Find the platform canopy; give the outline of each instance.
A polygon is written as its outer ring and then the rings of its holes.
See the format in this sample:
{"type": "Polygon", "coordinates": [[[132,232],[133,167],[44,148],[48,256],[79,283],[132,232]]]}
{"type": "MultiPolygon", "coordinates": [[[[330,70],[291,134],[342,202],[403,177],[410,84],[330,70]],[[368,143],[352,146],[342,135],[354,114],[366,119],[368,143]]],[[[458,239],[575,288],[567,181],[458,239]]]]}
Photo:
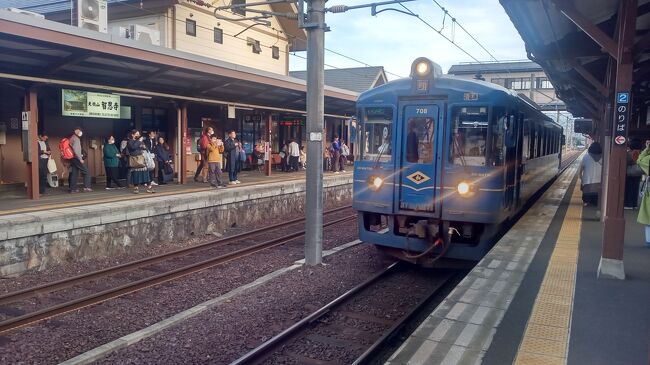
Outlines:
{"type": "MultiPolygon", "coordinates": [[[[157,46],[148,45],[132,40],[79,28],[64,24],[0,10],[0,78],[18,83],[43,83],[94,88],[112,91],[167,97],[178,101],[214,102],[290,111],[304,111],[306,103],[306,81],[295,78],[272,73],[157,46]]],[[[325,112],[330,115],[345,116],[354,114],[358,93],[326,86],[325,95],[325,112]]]]}
{"type": "MultiPolygon", "coordinates": [[[[567,108],[574,116],[592,118],[602,117],[604,100],[610,97],[607,78],[610,58],[617,58],[617,35],[615,31],[619,20],[620,2],[616,0],[499,0],[525,42],[529,58],[541,65],[556,89],[559,97],[567,104],[567,108]]],[[[637,10],[636,33],[634,49],[634,79],[632,91],[635,99],[645,101],[649,95],[650,55],[650,0],[639,0],[637,10]]],[[[634,103],[638,106],[644,103],[634,103]]]]}

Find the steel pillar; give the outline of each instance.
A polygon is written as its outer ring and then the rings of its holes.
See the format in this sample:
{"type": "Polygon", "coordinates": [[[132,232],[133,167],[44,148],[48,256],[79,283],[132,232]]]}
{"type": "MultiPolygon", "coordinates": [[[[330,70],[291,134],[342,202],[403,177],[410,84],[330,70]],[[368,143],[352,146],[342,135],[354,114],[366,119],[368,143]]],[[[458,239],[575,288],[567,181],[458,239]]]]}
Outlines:
{"type": "Polygon", "coordinates": [[[179,135],[181,139],[180,160],[180,165],[178,175],[180,184],[187,184],[187,163],[186,144],[188,137],[188,129],[187,108],[187,104],[182,104],[180,111],[180,125],[181,129],[179,135]]]}
{"type": "MultiPolygon", "coordinates": [[[[598,278],[604,278],[625,279],[623,260],[625,226],[623,202],[626,172],[626,143],[616,143],[616,137],[611,138],[609,161],[607,165],[607,184],[604,211],[602,252],[598,272],[598,278]]],[[[630,115],[632,99],[631,92],[633,81],[633,50],[636,27],[637,0],[622,0],[619,14],[618,29],[617,59],[615,93],[615,99],[613,103],[616,107],[612,114],[614,118],[609,120],[613,126],[612,131],[614,136],[620,131],[620,120],[622,113],[620,98],[621,93],[628,93],[627,113],[624,134],[627,138],[627,126],[630,115]]]]}
{"type": "Polygon", "coordinates": [[[269,113],[266,123],[266,142],[268,142],[268,152],[265,146],[265,153],[268,153],[268,160],[264,161],[265,165],[265,172],[266,176],[271,176],[272,170],[272,155],[271,151],[272,141],[272,115],[273,114],[269,113]]]}
{"type": "Polygon", "coordinates": [[[324,16],[325,0],[311,0],[308,7],[307,42],[307,125],[307,157],[306,190],[305,264],[310,265],[316,265],[322,263],[323,179],[322,157],[323,153],[322,149],[324,121],[324,33],[325,29],[324,16]]]}

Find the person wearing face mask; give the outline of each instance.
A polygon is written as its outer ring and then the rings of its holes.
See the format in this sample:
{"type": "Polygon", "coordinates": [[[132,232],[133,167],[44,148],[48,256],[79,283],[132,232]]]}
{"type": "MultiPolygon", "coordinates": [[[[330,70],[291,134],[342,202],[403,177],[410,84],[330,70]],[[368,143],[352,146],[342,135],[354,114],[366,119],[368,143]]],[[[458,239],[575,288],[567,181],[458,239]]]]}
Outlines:
{"type": "Polygon", "coordinates": [[[128,154],[134,161],[132,164],[130,160],[131,180],[134,187],[134,193],[136,194],[140,193],[139,186],[145,186],[147,193],[154,193],[150,178],[149,171],[144,163],[144,158],[141,157],[147,149],[143,138],[138,130],[132,130],[130,139],[127,145],[128,154]]]}
{"type": "Polygon", "coordinates": [[[115,143],[115,137],[112,135],[108,137],[108,138],[103,148],[103,154],[104,164],[106,172],[106,190],[110,190],[122,187],[118,180],[119,170],[118,171],[119,164],[119,160],[121,156],[115,143]],[[115,187],[112,185],[115,184],[115,187]]]}
{"type": "Polygon", "coordinates": [[[69,193],[75,193],[80,191],[76,187],[79,173],[83,176],[83,192],[92,192],[91,185],[91,177],[90,175],[84,159],[80,137],[82,137],[83,133],[80,127],[76,127],[73,134],[69,139],[71,147],[74,153],[74,157],[70,160],[71,166],[71,171],[69,185],[69,193]]]}

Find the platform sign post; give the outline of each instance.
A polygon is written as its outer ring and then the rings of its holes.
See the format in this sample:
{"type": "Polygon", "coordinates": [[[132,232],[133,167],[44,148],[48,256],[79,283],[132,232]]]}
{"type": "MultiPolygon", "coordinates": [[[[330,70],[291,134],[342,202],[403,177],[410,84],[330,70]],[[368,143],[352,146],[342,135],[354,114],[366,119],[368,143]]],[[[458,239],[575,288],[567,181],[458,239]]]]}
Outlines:
{"type": "Polygon", "coordinates": [[[629,106],[630,92],[618,92],[616,95],[617,102],[616,105],[616,116],[614,128],[614,141],[616,145],[624,145],[627,140],[627,130],[629,115],[629,106]]]}
{"type": "Polygon", "coordinates": [[[637,0],[622,0],[617,23],[618,42],[616,62],[615,101],[616,109],[613,114],[612,133],[614,141],[611,145],[607,168],[605,172],[607,177],[604,200],[603,231],[603,242],[600,261],[597,274],[598,278],[625,279],[625,273],[623,259],[625,231],[625,225],[623,201],[625,188],[627,157],[626,147],[628,122],[632,100],[631,90],[633,85],[634,58],[632,53],[634,46],[634,40],[636,32],[637,0]]]}

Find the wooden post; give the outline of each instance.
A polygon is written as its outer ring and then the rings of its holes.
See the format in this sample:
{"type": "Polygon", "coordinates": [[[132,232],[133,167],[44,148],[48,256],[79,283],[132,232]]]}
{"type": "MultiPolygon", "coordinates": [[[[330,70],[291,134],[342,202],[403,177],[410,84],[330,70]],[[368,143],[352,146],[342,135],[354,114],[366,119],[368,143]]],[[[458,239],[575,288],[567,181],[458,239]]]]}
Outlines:
{"type": "Polygon", "coordinates": [[[180,184],[187,184],[187,163],[186,146],[185,144],[188,137],[187,133],[188,133],[187,107],[187,104],[183,104],[181,107],[181,124],[181,130],[179,134],[181,137],[180,162],[179,179],[180,184]]]}
{"type": "Polygon", "coordinates": [[[615,97],[612,105],[614,109],[610,121],[613,125],[612,130],[612,140],[609,159],[607,167],[607,189],[603,225],[603,240],[601,256],[598,272],[598,278],[604,278],[625,279],[623,260],[625,226],[623,202],[626,173],[626,158],[627,132],[631,110],[632,99],[631,92],[633,81],[633,49],[636,30],[637,6],[637,0],[622,0],[621,7],[619,11],[616,78],[616,88],[615,97]]]}
{"type": "Polygon", "coordinates": [[[23,149],[27,149],[26,157],[28,177],[27,182],[27,188],[28,198],[36,200],[40,199],[39,186],[39,164],[38,145],[37,141],[38,135],[38,116],[37,93],[32,87],[25,93],[24,102],[24,110],[27,114],[29,120],[28,124],[23,126],[23,132],[27,127],[23,143],[23,149]]]}

